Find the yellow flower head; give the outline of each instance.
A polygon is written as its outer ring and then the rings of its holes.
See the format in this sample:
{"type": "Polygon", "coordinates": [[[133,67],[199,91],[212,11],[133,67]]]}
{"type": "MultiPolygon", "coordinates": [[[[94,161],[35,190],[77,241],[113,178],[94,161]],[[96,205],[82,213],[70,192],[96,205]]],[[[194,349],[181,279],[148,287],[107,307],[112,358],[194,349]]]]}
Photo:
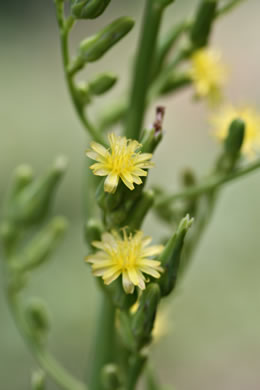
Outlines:
{"type": "Polygon", "coordinates": [[[197,97],[208,98],[210,103],[214,104],[218,103],[221,98],[221,88],[224,84],[226,80],[227,75],[227,71],[225,67],[221,62],[221,58],[220,53],[211,49],[200,49],[195,51],[191,57],[191,66],[190,75],[193,81],[197,97]]]}
{"type": "Polygon", "coordinates": [[[159,260],[157,261],[149,258],[152,256],[159,255],[163,249],[163,245],[148,246],[151,241],[150,237],[145,237],[141,231],[137,231],[134,235],[128,235],[124,229],[123,234],[123,239],[115,230],[110,233],[104,233],[102,236],[102,241],[95,241],[91,244],[100,250],[95,253],[86,257],[86,261],[92,264],[92,270],[94,275],[103,278],[105,284],[108,285],[122,275],[122,279],[123,287],[126,293],[133,293],[135,286],[137,286],[144,291],[145,287],[145,278],[143,274],[148,274],[155,278],[159,278],[162,271],[159,260]]]}
{"type": "Polygon", "coordinates": [[[115,192],[120,178],[130,190],[134,190],[134,184],[142,184],[141,176],[147,176],[147,171],[143,170],[154,166],[151,160],[152,154],[146,153],[142,153],[138,150],[142,146],[136,140],[128,140],[124,137],[118,136],[112,133],[108,136],[110,147],[108,150],[102,145],[95,142],[90,143],[92,150],[87,151],[87,156],[94,160],[98,161],[90,167],[95,175],[102,176],[107,176],[104,185],[104,189],[106,192],[113,193],[115,192]]]}
{"type": "Polygon", "coordinates": [[[221,140],[225,139],[228,133],[229,126],[233,120],[239,118],[244,121],[245,125],[245,132],[244,141],[242,147],[242,152],[249,156],[253,156],[256,149],[260,147],[260,115],[253,109],[249,107],[236,108],[231,105],[223,108],[221,112],[213,117],[211,121],[215,129],[215,133],[217,138],[221,140]]]}

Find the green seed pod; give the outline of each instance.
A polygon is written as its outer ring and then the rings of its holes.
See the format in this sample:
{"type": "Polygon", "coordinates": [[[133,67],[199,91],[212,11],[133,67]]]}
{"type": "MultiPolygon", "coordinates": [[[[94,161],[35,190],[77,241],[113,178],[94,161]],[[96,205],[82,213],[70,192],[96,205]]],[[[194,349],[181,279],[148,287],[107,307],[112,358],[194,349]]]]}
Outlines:
{"type": "Polygon", "coordinates": [[[41,222],[48,213],[55,190],[66,169],[67,163],[66,159],[63,157],[59,157],[56,161],[54,165],[44,177],[34,180],[31,184],[26,186],[14,199],[8,210],[7,218],[15,223],[20,224],[30,225],[41,222]]]}
{"type": "Polygon", "coordinates": [[[188,214],[180,223],[176,232],[170,239],[167,244],[164,250],[161,254],[158,260],[161,261],[161,265],[164,269],[164,272],[158,282],[161,289],[162,296],[168,296],[174,288],[176,284],[180,263],[182,251],[186,234],[188,230],[191,226],[194,220],[190,218],[188,214]]]}
{"type": "Polygon", "coordinates": [[[91,94],[94,95],[101,95],[108,91],[114,86],[117,81],[117,76],[112,74],[106,73],[98,75],[94,80],[93,80],[89,82],[89,89],[91,94]]]}
{"type": "Polygon", "coordinates": [[[122,384],[118,367],[114,364],[108,364],[103,367],[101,374],[101,380],[104,390],[116,390],[121,388],[122,384]]]}
{"type": "Polygon", "coordinates": [[[134,21],[128,17],[121,17],[113,22],[102,30],[97,34],[81,42],[79,50],[79,58],[82,63],[90,62],[94,62],[100,58],[114,45],[119,41],[132,29],[134,25],[134,21]]]}
{"type": "Polygon", "coordinates": [[[33,333],[37,338],[42,340],[43,336],[44,338],[50,327],[49,314],[45,304],[42,300],[34,298],[27,306],[26,309],[26,317],[29,325],[33,333]]]}
{"type": "Polygon", "coordinates": [[[230,155],[233,158],[237,158],[240,152],[241,148],[243,144],[245,132],[245,125],[244,121],[238,118],[234,120],[233,120],[229,128],[228,134],[225,140],[224,145],[226,154],[230,155]]]}
{"type": "Polygon", "coordinates": [[[52,252],[53,252],[64,233],[67,227],[67,220],[63,217],[54,217],[52,221],[33,238],[28,244],[12,261],[14,266],[17,271],[21,271],[23,272],[31,270],[39,266],[46,261],[52,252]]]}
{"type": "Polygon", "coordinates": [[[35,371],[32,376],[32,381],[31,386],[32,384],[32,390],[45,390],[46,386],[45,375],[43,371],[39,370],[37,371],[35,371]]]}
{"type": "Polygon", "coordinates": [[[71,0],[71,11],[74,17],[78,19],[94,19],[101,15],[105,10],[109,4],[111,0],[71,0]]]}
{"type": "Polygon", "coordinates": [[[155,283],[150,283],[146,288],[142,294],[140,300],[137,312],[133,315],[132,326],[132,330],[139,347],[140,348],[149,343],[151,339],[151,334],[154,324],[157,309],[160,299],[161,295],[159,286],[155,283]]]}
{"type": "Polygon", "coordinates": [[[198,8],[197,14],[196,14],[194,22],[190,32],[190,37],[194,48],[197,49],[206,46],[208,42],[213,22],[216,16],[217,4],[218,0],[202,0],[198,8]]]}
{"type": "Polygon", "coordinates": [[[93,241],[98,241],[101,239],[102,229],[100,222],[95,219],[91,219],[85,223],[84,230],[84,234],[85,240],[87,243],[90,249],[93,249],[92,244],[93,241]]]}

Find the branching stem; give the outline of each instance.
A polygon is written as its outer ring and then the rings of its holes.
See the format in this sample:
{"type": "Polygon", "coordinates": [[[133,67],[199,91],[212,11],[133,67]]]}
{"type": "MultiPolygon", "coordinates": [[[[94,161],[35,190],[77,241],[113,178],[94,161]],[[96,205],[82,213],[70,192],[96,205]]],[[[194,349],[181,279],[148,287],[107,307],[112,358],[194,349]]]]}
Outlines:
{"type": "Polygon", "coordinates": [[[256,161],[225,176],[217,176],[204,181],[200,184],[189,188],[185,190],[175,194],[163,197],[157,202],[156,206],[161,206],[168,203],[168,202],[172,202],[176,200],[195,197],[201,195],[201,194],[210,192],[225,184],[235,180],[252,172],[260,168],[260,159],[256,160],[256,161]]]}
{"type": "Polygon", "coordinates": [[[74,73],[70,71],[70,61],[68,39],[68,35],[75,21],[71,15],[66,21],[64,15],[64,7],[63,3],[58,0],[55,0],[56,10],[56,15],[59,28],[60,37],[61,51],[63,61],[64,73],[71,99],[77,114],[83,125],[85,130],[91,135],[93,139],[100,143],[104,143],[102,135],[98,131],[90,121],[84,110],[84,108],[79,102],[77,96],[77,92],[76,87],[74,81],[74,73]]]}

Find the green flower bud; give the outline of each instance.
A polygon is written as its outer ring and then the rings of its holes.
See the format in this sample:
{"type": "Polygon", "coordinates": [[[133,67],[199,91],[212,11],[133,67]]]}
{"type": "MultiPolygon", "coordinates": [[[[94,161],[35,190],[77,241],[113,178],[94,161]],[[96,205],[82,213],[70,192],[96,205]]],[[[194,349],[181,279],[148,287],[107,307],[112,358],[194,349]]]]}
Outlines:
{"type": "Polygon", "coordinates": [[[109,4],[111,0],[71,0],[71,11],[73,15],[74,16],[78,19],[94,19],[101,15],[105,10],[109,4]]]}
{"type": "Polygon", "coordinates": [[[168,296],[174,288],[176,284],[179,269],[180,265],[181,255],[183,247],[186,234],[188,230],[191,226],[194,220],[190,218],[188,214],[180,223],[176,232],[170,239],[167,244],[164,250],[161,254],[158,260],[161,262],[161,266],[164,268],[164,272],[158,282],[160,286],[162,296],[168,296]]]}
{"type": "Polygon", "coordinates": [[[103,56],[109,49],[119,41],[132,29],[134,25],[134,21],[130,18],[126,17],[121,17],[113,22],[102,30],[97,34],[81,42],[79,50],[79,59],[83,64],[87,62],[93,62],[97,60],[103,56]]]}
{"type": "Polygon", "coordinates": [[[133,315],[132,326],[132,330],[139,347],[140,348],[149,343],[151,339],[151,334],[154,324],[157,308],[161,297],[159,285],[155,283],[150,283],[144,291],[141,296],[137,312],[133,315]]]}
{"type": "Polygon", "coordinates": [[[89,89],[91,94],[94,95],[101,95],[108,91],[114,86],[117,81],[118,77],[112,74],[105,73],[99,75],[93,80],[89,82],[89,89]]]}
{"type": "Polygon", "coordinates": [[[194,48],[197,49],[207,45],[209,38],[213,22],[216,16],[217,4],[218,0],[202,0],[200,4],[192,27],[190,33],[190,37],[194,48]]]}
{"type": "Polygon", "coordinates": [[[32,376],[32,390],[45,390],[46,386],[45,385],[45,375],[43,371],[39,370],[37,371],[35,371],[32,376]]]}
{"type": "Polygon", "coordinates": [[[59,157],[56,161],[54,165],[47,174],[43,177],[33,181],[30,185],[28,185],[17,195],[8,209],[7,218],[16,223],[29,225],[41,222],[46,215],[48,213],[53,196],[58,184],[66,169],[67,163],[66,159],[63,157],[59,157]]]}
{"type": "Polygon", "coordinates": [[[91,95],[88,84],[83,82],[84,83],[79,83],[76,88],[76,96],[77,100],[81,106],[84,106],[91,103],[91,95]]]}
{"type": "Polygon", "coordinates": [[[114,364],[108,364],[103,367],[101,374],[101,380],[104,390],[116,390],[121,388],[122,382],[119,374],[119,370],[117,366],[114,364]]]}
{"type": "Polygon", "coordinates": [[[52,252],[53,252],[64,233],[67,227],[67,222],[65,218],[61,217],[55,217],[50,223],[31,240],[28,244],[11,262],[15,270],[25,272],[33,269],[37,267],[46,261],[52,252]]]}
{"type": "Polygon", "coordinates": [[[100,222],[95,219],[91,219],[85,223],[84,230],[84,236],[86,241],[89,246],[90,249],[93,249],[92,244],[93,241],[98,241],[101,239],[102,229],[100,222]]]}
{"type": "Polygon", "coordinates": [[[233,120],[231,124],[230,125],[227,137],[226,137],[224,145],[226,154],[230,155],[232,158],[236,158],[239,154],[242,146],[243,144],[245,132],[245,125],[244,121],[238,118],[234,120],[233,120]]]}
{"type": "Polygon", "coordinates": [[[45,303],[42,300],[34,298],[27,306],[26,309],[26,317],[29,325],[35,337],[36,337],[40,340],[39,341],[43,339],[48,331],[50,327],[49,314],[46,307],[45,303]]]}
{"type": "Polygon", "coordinates": [[[227,173],[232,171],[236,164],[240,156],[240,151],[242,147],[244,139],[245,131],[245,124],[243,120],[237,118],[231,122],[228,132],[227,136],[224,142],[224,150],[218,159],[216,165],[216,169],[218,173],[227,173]]]}
{"type": "Polygon", "coordinates": [[[162,8],[162,9],[173,3],[176,0],[154,0],[154,3],[158,6],[162,8]]]}

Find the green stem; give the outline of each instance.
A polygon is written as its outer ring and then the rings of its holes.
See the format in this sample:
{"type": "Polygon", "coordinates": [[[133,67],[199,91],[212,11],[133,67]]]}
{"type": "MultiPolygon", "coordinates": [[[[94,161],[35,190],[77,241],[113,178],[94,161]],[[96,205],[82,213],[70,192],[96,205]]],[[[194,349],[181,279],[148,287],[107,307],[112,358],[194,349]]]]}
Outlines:
{"type": "Polygon", "coordinates": [[[132,83],[132,87],[130,95],[129,110],[126,120],[126,136],[129,138],[138,139],[140,134],[144,116],[146,104],[146,99],[150,78],[150,73],[151,65],[153,62],[158,34],[163,11],[162,7],[159,7],[155,0],[146,0],[146,5],[144,17],[142,25],[142,31],[136,58],[136,62],[134,72],[134,78],[132,83]]]}
{"type": "Polygon", "coordinates": [[[161,198],[157,203],[156,206],[163,206],[163,205],[173,201],[185,198],[192,198],[202,194],[210,192],[225,184],[235,180],[252,172],[259,168],[260,168],[260,160],[258,160],[236,171],[225,176],[217,176],[207,180],[203,183],[189,188],[185,190],[175,194],[161,198]]]}
{"type": "Polygon", "coordinates": [[[59,386],[65,390],[87,390],[87,387],[68,373],[55,359],[55,358],[46,351],[43,346],[36,341],[32,335],[28,326],[25,319],[21,309],[21,305],[17,299],[17,295],[11,292],[7,292],[7,297],[10,309],[14,319],[17,327],[19,331],[25,340],[39,364],[42,368],[59,386]]]}
{"type": "Polygon", "coordinates": [[[137,353],[136,355],[131,357],[130,360],[128,372],[127,381],[125,387],[126,390],[135,390],[139,377],[143,369],[144,365],[146,362],[146,358],[145,358],[137,353]]]}
{"type": "Polygon", "coordinates": [[[113,362],[114,343],[115,320],[115,308],[107,295],[103,294],[102,298],[102,302],[100,306],[100,310],[99,317],[97,323],[96,335],[94,340],[93,349],[92,360],[93,364],[91,368],[89,386],[91,390],[103,390],[101,380],[101,370],[105,364],[113,362]]]}
{"type": "Polygon", "coordinates": [[[69,71],[70,63],[69,49],[68,40],[68,34],[74,23],[74,17],[69,17],[65,22],[64,15],[64,6],[62,2],[55,0],[56,8],[56,15],[58,23],[60,35],[61,50],[65,77],[71,98],[73,104],[77,114],[83,125],[85,130],[89,132],[92,137],[98,142],[103,143],[103,138],[101,134],[97,130],[90,121],[84,111],[84,107],[79,103],[77,96],[77,92],[73,77],[74,75],[69,71]]]}

